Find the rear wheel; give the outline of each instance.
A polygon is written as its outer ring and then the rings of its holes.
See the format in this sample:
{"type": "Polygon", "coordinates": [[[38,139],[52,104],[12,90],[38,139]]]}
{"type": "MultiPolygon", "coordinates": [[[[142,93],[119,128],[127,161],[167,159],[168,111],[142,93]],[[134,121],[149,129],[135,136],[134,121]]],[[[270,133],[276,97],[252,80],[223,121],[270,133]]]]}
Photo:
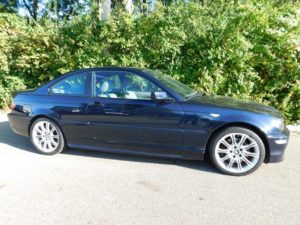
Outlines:
{"type": "Polygon", "coordinates": [[[39,153],[47,155],[53,155],[59,153],[63,151],[65,147],[65,143],[64,138],[60,129],[57,124],[50,120],[46,118],[39,118],[32,124],[30,134],[31,141],[34,146],[39,153]]]}
{"type": "Polygon", "coordinates": [[[245,128],[239,127],[230,127],[215,135],[211,143],[209,151],[211,160],[217,169],[226,174],[231,175],[239,176],[248,174],[254,172],[262,163],[265,157],[265,149],[264,144],[260,137],[256,133],[251,130],[245,128]]]}

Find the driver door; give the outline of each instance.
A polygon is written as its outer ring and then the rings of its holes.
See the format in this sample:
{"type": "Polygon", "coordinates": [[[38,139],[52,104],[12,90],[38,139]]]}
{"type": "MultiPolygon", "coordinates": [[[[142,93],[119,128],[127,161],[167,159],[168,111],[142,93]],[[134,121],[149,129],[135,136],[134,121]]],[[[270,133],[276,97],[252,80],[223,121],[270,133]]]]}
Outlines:
{"type": "Polygon", "coordinates": [[[158,85],[138,74],[125,71],[93,71],[93,96],[87,110],[88,119],[98,147],[108,147],[122,151],[129,151],[142,152],[150,154],[179,154],[179,149],[182,145],[183,133],[183,112],[180,104],[175,101],[171,102],[156,102],[151,100],[151,92],[156,91],[163,91],[158,85]]]}

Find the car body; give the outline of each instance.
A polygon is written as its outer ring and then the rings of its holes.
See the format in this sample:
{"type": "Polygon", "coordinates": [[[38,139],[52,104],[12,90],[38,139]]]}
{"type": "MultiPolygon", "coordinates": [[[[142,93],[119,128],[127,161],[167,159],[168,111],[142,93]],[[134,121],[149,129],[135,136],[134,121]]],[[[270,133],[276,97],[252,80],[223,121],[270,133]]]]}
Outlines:
{"type": "Polygon", "coordinates": [[[68,147],[75,148],[95,150],[118,153],[125,153],[173,158],[178,158],[194,160],[202,160],[210,145],[213,138],[224,129],[231,127],[243,127],[257,134],[263,143],[265,150],[264,162],[280,162],[283,158],[285,149],[288,142],[289,133],[284,125],[281,113],[272,107],[222,96],[202,95],[194,92],[185,96],[185,87],[169,78],[154,71],[145,69],[114,67],[102,67],[77,70],[61,76],[36,89],[18,92],[14,95],[12,111],[8,116],[12,129],[18,134],[30,137],[32,124],[39,118],[46,118],[58,126],[68,147]]]}

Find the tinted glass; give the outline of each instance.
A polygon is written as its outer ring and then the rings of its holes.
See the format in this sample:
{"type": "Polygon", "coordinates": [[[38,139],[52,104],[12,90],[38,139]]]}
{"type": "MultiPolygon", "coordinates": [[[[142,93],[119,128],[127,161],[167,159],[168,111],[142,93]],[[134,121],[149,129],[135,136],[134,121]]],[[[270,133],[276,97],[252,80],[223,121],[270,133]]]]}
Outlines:
{"type": "Polygon", "coordinates": [[[128,72],[99,71],[101,72],[94,72],[94,95],[99,97],[110,98],[134,99],[145,100],[151,100],[151,92],[158,91],[163,91],[159,87],[152,82],[136,74],[128,72]]]}
{"type": "Polygon", "coordinates": [[[177,93],[181,96],[185,98],[188,98],[198,93],[191,88],[185,85],[169,76],[162,74],[156,71],[150,70],[145,70],[145,72],[149,73],[166,86],[177,93]]]}
{"type": "Polygon", "coordinates": [[[52,94],[65,95],[84,96],[85,96],[85,90],[87,79],[87,74],[77,74],[68,77],[58,82],[51,87],[50,91],[52,94]]]}

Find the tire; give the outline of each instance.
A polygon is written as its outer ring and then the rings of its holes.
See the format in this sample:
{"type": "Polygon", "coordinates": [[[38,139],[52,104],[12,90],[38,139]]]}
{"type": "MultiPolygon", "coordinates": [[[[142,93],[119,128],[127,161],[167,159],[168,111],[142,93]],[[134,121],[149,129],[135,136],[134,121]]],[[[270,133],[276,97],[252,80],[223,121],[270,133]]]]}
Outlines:
{"type": "Polygon", "coordinates": [[[40,118],[36,120],[35,120],[30,129],[30,137],[32,145],[34,146],[37,152],[46,155],[52,155],[57,154],[63,151],[66,147],[64,137],[60,128],[56,123],[46,118],[40,118]]]}
{"type": "Polygon", "coordinates": [[[240,176],[249,174],[253,172],[260,167],[265,157],[265,147],[263,142],[259,136],[254,132],[246,128],[240,127],[229,127],[216,134],[213,138],[210,145],[209,150],[209,155],[212,162],[217,169],[227,175],[240,176]]]}

